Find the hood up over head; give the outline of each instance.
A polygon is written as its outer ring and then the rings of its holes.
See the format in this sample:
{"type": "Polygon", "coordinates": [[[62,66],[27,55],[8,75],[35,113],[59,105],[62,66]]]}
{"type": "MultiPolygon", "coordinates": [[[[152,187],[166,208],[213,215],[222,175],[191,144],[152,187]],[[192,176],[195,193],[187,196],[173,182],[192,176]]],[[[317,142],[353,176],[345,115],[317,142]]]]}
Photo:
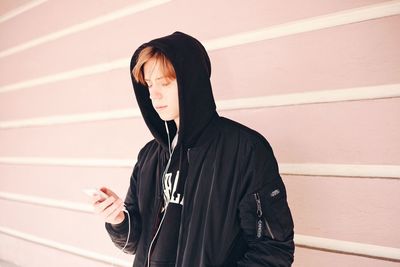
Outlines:
{"type": "MultiPolygon", "coordinates": [[[[205,128],[217,115],[215,103],[210,82],[211,68],[210,60],[204,47],[199,41],[192,37],[181,32],[176,32],[167,36],[155,39],[142,45],[137,49],[132,57],[130,68],[132,81],[137,101],[143,117],[147,125],[154,137],[161,146],[165,148],[169,147],[168,134],[165,127],[165,123],[158,115],[152,104],[147,86],[136,81],[132,74],[132,70],[136,64],[140,51],[146,47],[151,46],[162,52],[171,62],[175,70],[178,88],[179,108],[179,126],[178,141],[176,147],[179,148],[179,168],[180,172],[178,185],[175,194],[184,193],[184,187],[187,175],[188,161],[186,154],[186,150],[194,146],[205,128]]],[[[177,130],[174,121],[167,121],[170,134],[174,136],[177,130]]],[[[161,190],[158,190],[158,198],[162,197],[161,190]]]]}
{"type": "MultiPolygon", "coordinates": [[[[153,40],[142,45],[137,49],[132,57],[130,67],[132,81],[137,101],[145,122],[156,140],[164,147],[168,147],[168,136],[166,132],[164,121],[160,118],[153,106],[149,96],[149,92],[147,86],[141,84],[135,80],[132,74],[132,70],[135,65],[140,52],[145,47],[151,46],[162,52],[171,62],[175,70],[178,88],[180,121],[179,126],[178,144],[183,149],[189,148],[195,145],[196,141],[206,126],[216,114],[216,107],[210,82],[211,68],[210,60],[206,51],[202,44],[194,38],[181,32],[175,32],[173,34],[153,40]]],[[[174,121],[169,121],[168,124],[171,134],[175,136],[176,128],[174,121]]]]}

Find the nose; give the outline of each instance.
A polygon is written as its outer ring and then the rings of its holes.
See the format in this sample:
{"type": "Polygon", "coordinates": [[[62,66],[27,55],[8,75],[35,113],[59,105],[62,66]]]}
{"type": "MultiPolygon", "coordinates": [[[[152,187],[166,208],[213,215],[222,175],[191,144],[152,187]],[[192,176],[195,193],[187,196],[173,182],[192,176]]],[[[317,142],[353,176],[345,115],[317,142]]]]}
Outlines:
{"type": "Polygon", "coordinates": [[[160,99],[162,96],[161,92],[160,87],[156,85],[152,85],[149,89],[150,99],[153,100],[160,99]]]}

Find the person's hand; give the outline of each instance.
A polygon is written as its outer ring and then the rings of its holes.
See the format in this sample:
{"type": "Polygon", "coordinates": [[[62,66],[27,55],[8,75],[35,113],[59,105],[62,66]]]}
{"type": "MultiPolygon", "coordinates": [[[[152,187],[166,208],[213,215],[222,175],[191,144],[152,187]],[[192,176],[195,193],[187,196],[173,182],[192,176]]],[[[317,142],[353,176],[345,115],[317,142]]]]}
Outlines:
{"type": "Polygon", "coordinates": [[[95,213],[101,216],[105,222],[113,224],[118,224],[124,221],[125,215],[123,211],[124,207],[124,203],[122,199],[118,197],[115,193],[106,187],[102,187],[100,190],[105,193],[109,197],[105,198],[97,194],[92,197],[92,204],[94,208],[95,213]]]}

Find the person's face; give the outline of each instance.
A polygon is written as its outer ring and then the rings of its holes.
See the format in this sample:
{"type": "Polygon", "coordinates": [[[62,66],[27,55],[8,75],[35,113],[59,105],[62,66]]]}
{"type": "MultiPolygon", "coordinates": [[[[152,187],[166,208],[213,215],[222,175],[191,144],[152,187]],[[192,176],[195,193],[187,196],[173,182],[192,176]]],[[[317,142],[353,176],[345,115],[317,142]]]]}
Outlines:
{"type": "Polygon", "coordinates": [[[176,79],[170,80],[165,77],[161,70],[160,65],[155,59],[151,59],[144,64],[144,77],[148,87],[151,101],[154,108],[157,112],[161,119],[165,121],[174,120],[178,128],[179,126],[179,109],[178,88],[176,79]]]}

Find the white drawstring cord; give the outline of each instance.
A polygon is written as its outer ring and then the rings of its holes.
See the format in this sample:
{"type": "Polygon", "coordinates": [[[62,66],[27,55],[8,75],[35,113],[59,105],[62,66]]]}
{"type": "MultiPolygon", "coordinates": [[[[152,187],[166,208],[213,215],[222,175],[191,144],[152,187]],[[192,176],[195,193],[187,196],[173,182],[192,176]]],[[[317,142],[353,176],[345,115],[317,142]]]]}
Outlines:
{"type": "Polygon", "coordinates": [[[127,209],[126,208],[125,204],[124,207],[123,212],[125,212],[127,214],[128,218],[128,234],[126,242],[124,246],[121,250],[123,251],[121,252],[127,253],[124,251],[127,245],[128,245],[131,229],[131,224],[130,215],[127,209]]]}
{"type": "MultiPolygon", "coordinates": [[[[124,251],[127,246],[129,242],[129,239],[131,231],[131,222],[130,215],[124,203],[123,213],[124,211],[127,214],[128,218],[128,233],[126,241],[124,247],[120,250],[118,254],[120,254],[122,252],[127,253],[124,251]]],[[[112,267],[116,267],[115,263],[116,262],[112,261],[112,267]]]]}
{"type": "MultiPolygon", "coordinates": [[[[163,173],[163,177],[164,177],[168,169],[171,162],[172,155],[173,151],[171,148],[170,136],[167,121],[164,121],[168,139],[168,144],[169,154],[170,156],[165,169],[163,173]]],[[[127,214],[128,218],[128,232],[127,239],[124,246],[120,251],[124,252],[125,254],[125,251],[124,251],[128,244],[131,231],[131,224],[130,215],[125,206],[124,207],[123,212],[125,212],[127,214]]],[[[162,219],[155,235],[152,241],[150,246],[150,250],[153,243],[155,238],[158,234],[159,231],[161,227],[160,227],[163,222],[166,213],[166,209],[162,218],[162,219]]],[[[114,262],[112,262],[112,266],[115,267],[114,262]]],[[[167,202],[166,208],[168,207],[168,203],[167,202]]],[[[149,256],[148,254],[148,260],[150,257],[150,255],[149,256]]],[[[150,253],[151,252],[149,250],[149,255],[150,253]]],[[[149,261],[148,264],[149,266],[149,261]]]]}
{"type": "MultiPolygon", "coordinates": [[[[168,145],[170,157],[169,158],[165,169],[162,175],[162,179],[163,189],[164,187],[164,178],[170,166],[171,161],[172,159],[172,155],[174,151],[174,147],[173,149],[171,149],[171,145],[170,138],[169,129],[167,123],[167,121],[163,121],[165,122],[165,126],[168,138],[168,145]]],[[[154,242],[160,230],[165,218],[167,208],[169,203],[164,199],[165,203],[166,203],[164,213],[158,227],[156,232],[150,244],[148,253],[147,258],[147,267],[151,266],[150,265],[150,260],[151,250],[154,242]]],[[[165,199],[165,195],[163,193],[163,195],[165,199]]]]}
{"type": "Polygon", "coordinates": [[[167,122],[168,121],[164,121],[167,134],[168,140],[168,145],[170,157],[172,155],[171,144],[170,139],[169,128],[167,122]]]}

